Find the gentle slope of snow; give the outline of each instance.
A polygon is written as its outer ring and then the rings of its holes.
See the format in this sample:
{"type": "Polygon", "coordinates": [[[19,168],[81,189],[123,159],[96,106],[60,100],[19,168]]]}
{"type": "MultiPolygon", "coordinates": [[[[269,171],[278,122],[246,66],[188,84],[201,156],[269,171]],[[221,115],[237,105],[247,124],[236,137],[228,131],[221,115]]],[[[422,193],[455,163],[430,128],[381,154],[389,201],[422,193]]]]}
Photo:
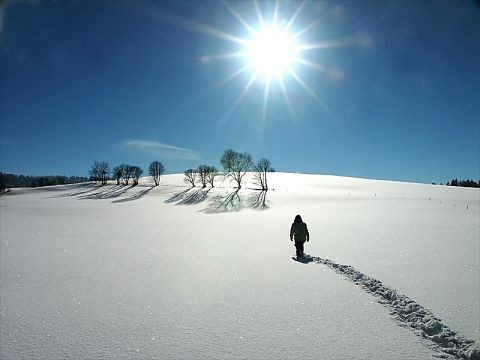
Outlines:
{"type": "Polygon", "coordinates": [[[462,337],[479,341],[479,190],[324,176],[274,173],[269,176],[270,190],[265,194],[251,189],[247,178],[243,189],[237,193],[228,182],[219,182],[213,190],[184,187],[181,174],[163,176],[159,187],[151,188],[146,178],[136,187],[109,185],[103,187],[87,184],[34,189],[17,189],[0,198],[1,259],[0,308],[0,357],[5,358],[192,358],[356,358],[427,359],[444,354],[416,331],[400,326],[392,312],[361,286],[356,285],[328,264],[345,264],[414,301],[462,337]],[[294,249],[288,238],[290,224],[298,212],[307,223],[312,237],[305,250],[315,260],[304,264],[292,260],[294,249]]]}

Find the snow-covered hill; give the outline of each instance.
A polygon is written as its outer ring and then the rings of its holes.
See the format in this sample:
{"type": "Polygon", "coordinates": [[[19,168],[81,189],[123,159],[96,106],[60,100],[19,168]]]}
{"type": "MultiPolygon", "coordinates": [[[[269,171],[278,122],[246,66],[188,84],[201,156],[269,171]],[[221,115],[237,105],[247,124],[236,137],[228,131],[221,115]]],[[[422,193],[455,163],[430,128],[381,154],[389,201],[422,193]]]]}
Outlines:
{"type": "Polygon", "coordinates": [[[166,359],[216,358],[221,359],[432,359],[441,356],[479,358],[479,289],[479,190],[315,175],[273,173],[269,175],[269,190],[263,193],[253,189],[249,178],[238,193],[228,181],[218,181],[214,189],[190,188],[183,183],[183,175],[163,175],[160,187],[153,188],[146,177],[138,186],[80,184],[36,189],[16,189],[0,197],[1,265],[0,302],[0,358],[5,359],[103,359],[107,358],[166,359]],[[301,262],[292,260],[294,248],[289,239],[290,224],[296,214],[301,214],[310,229],[311,240],[304,249],[309,256],[301,262]]]}

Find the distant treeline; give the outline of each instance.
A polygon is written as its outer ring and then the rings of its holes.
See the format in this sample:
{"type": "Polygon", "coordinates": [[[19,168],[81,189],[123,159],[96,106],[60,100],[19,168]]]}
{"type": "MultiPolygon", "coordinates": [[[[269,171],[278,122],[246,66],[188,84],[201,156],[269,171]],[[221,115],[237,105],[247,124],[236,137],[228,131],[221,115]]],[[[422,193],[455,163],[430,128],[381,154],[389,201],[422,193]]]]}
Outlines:
{"type": "Polygon", "coordinates": [[[452,179],[452,181],[451,182],[447,182],[446,186],[453,186],[468,187],[479,188],[479,185],[480,181],[478,182],[473,181],[475,180],[464,180],[452,179]]]}
{"type": "Polygon", "coordinates": [[[60,185],[77,183],[89,181],[88,177],[73,176],[69,176],[71,177],[56,175],[58,176],[30,176],[10,174],[5,174],[0,172],[0,190],[16,187],[37,187],[55,185],[60,185]]]}

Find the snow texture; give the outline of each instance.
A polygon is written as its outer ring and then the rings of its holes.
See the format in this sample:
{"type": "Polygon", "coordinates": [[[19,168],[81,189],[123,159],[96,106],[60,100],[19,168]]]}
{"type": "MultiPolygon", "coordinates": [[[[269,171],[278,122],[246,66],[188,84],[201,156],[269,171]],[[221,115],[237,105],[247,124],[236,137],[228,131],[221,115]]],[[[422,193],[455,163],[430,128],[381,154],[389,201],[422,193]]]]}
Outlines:
{"type": "Polygon", "coordinates": [[[380,281],[370,277],[358,271],[350,265],[341,265],[327,259],[305,255],[304,259],[298,257],[297,261],[308,263],[313,262],[326,265],[376,297],[380,303],[387,307],[395,318],[401,325],[411,329],[425,338],[431,341],[436,345],[444,352],[460,359],[476,360],[480,358],[480,350],[473,345],[474,341],[463,337],[459,337],[456,332],[446,326],[427,309],[418,304],[409,298],[386,286],[380,281]]]}

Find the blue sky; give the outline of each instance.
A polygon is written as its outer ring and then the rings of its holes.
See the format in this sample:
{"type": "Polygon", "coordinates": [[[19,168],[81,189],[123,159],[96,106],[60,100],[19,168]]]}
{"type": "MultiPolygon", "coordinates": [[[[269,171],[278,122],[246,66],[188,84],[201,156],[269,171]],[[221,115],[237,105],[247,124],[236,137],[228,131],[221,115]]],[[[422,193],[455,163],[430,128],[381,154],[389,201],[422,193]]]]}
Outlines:
{"type": "Polygon", "coordinates": [[[126,162],[141,166],[145,171],[152,160],[162,161],[168,173],[180,172],[203,163],[219,167],[218,160],[226,148],[250,152],[256,160],[266,156],[278,171],[326,174],[417,182],[445,182],[454,177],[464,179],[479,179],[480,137],[480,9],[474,1],[357,1],[297,2],[123,1],[7,1],[0,4],[0,171],[9,173],[87,175],[93,161],[106,160],[113,166],[126,162]],[[276,15],[279,29],[287,26],[290,36],[295,35],[296,59],[288,65],[288,69],[268,82],[245,54],[245,43],[252,43],[262,27],[269,27],[276,15]]]}

